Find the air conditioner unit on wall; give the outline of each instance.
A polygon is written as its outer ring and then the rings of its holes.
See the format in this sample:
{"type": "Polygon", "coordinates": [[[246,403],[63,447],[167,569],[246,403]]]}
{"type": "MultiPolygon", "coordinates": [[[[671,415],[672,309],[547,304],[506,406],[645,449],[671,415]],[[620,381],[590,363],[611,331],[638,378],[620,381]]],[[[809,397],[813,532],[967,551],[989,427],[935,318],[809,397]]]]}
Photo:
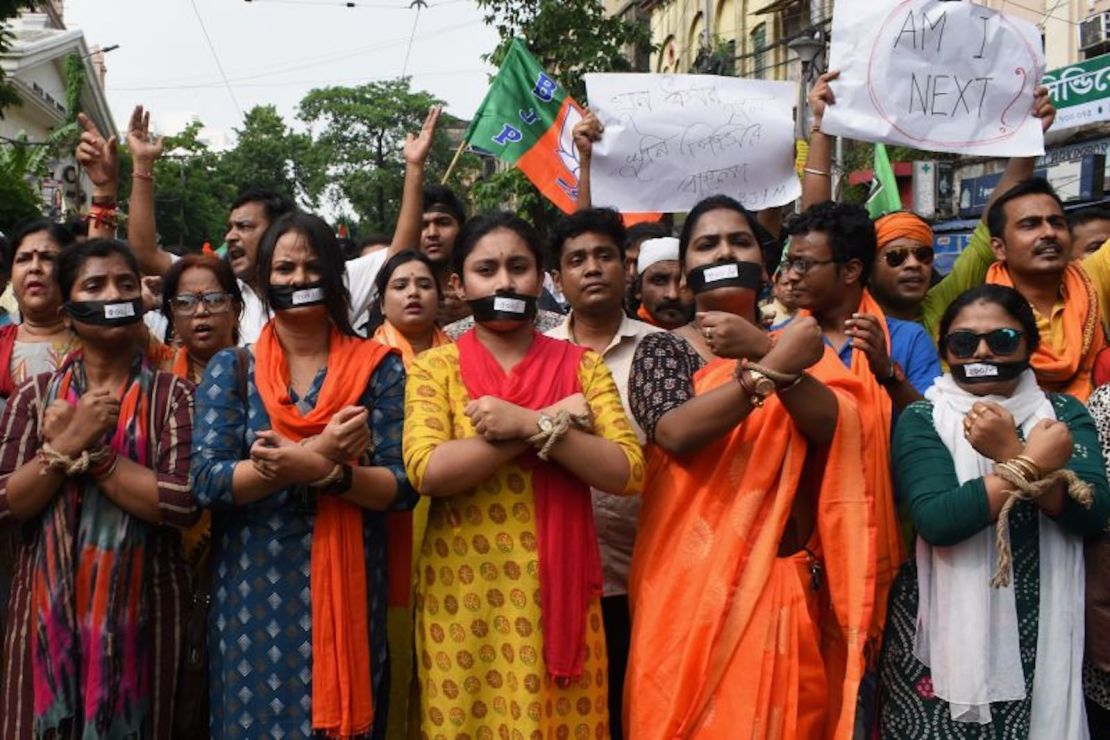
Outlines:
{"type": "Polygon", "coordinates": [[[1101,45],[1110,40],[1110,11],[1104,11],[1090,16],[1080,23],[1080,49],[1084,51],[1101,45]]]}

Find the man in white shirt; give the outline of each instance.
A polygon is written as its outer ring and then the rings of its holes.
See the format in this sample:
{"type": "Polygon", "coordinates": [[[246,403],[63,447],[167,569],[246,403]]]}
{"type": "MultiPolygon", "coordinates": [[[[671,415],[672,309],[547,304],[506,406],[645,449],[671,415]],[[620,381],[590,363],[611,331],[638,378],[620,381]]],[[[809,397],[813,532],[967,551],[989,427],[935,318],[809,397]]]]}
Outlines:
{"type": "MultiPolygon", "coordinates": [[[[628,381],[634,354],[642,337],[661,330],[627,316],[624,309],[627,281],[624,265],[625,231],[619,214],[610,209],[583,209],[561,220],[555,228],[552,244],[552,264],[558,265],[553,278],[571,306],[571,311],[562,324],[546,332],[546,336],[567,340],[590,348],[599,353],[612,374],[630,422],[643,444],[644,435],[629,410],[628,381]]],[[[608,653],[610,725],[612,737],[621,737],[621,697],[628,654],[631,627],[628,609],[627,584],[640,504],[639,498],[612,495],[595,489],[592,493],[594,514],[604,575],[602,607],[608,653]]]]}

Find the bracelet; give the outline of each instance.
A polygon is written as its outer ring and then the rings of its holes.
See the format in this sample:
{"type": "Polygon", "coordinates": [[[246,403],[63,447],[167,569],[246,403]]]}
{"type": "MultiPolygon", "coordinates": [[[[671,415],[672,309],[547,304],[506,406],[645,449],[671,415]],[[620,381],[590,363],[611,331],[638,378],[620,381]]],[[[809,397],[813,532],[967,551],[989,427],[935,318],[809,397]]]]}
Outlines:
{"type": "Polygon", "coordinates": [[[792,374],[785,373],[771,369],[759,364],[751,362],[746,358],[741,360],[741,368],[745,370],[752,370],[758,372],[774,381],[777,390],[793,387],[801,378],[804,373],[792,374]]]}
{"type": "Polygon", "coordinates": [[[119,456],[113,452],[104,463],[102,463],[93,469],[90,469],[89,474],[96,482],[101,482],[112,476],[118,467],[119,461],[119,456]]]}
{"type": "Polygon", "coordinates": [[[96,205],[93,205],[83,219],[87,223],[103,226],[113,229],[117,228],[116,208],[96,205]]]}
{"type": "Polygon", "coordinates": [[[823,171],[812,168],[806,167],[803,170],[804,173],[825,177],[831,177],[831,173],[827,171],[823,171]]]}
{"type": "Polygon", "coordinates": [[[805,372],[797,376],[794,380],[783,386],[776,386],[776,391],[780,396],[798,385],[805,377],[805,372]]]}
{"type": "Polygon", "coordinates": [[[152,172],[148,172],[133,170],[132,175],[133,178],[153,182],[154,176],[152,172]]]}
{"type": "Polygon", "coordinates": [[[309,486],[313,488],[327,488],[342,479],[343,474],[342,465],[337,463],[326,476],[310,483],[309,486]]]}
{"type": "Polygon", "coordinates": [[[92,206],[113,210],[114,211],[117,207],[117,202],[115,196],[97,196],[95,195],[91,197],[90,202],[92,206]]]}

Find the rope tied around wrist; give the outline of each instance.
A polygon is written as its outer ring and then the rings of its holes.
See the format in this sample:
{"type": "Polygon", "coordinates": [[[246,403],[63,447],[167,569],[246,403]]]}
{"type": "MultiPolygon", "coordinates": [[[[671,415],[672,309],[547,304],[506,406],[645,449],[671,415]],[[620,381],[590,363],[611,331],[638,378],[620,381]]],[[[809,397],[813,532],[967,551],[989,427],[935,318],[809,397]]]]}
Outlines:
{"type": "Polygon", "coordinates": [[[101,446],[91,451],[85,449],[77,457],[71,457],[57,451],[48,443],[44,443],[38,452],[43,467],[39,473],[44,475],[51,470],[62,472],[68,477],[84,474],[109,458],[114,453],[106,446],[101,446]]]}
{"type": "Polygon", "coordinates": [[[1003,588],[1010,584],[1012,565],[1012,554],[1008,537],[1008,519],[1010,511],[1018,501],[1032,501],[1046,493],[1061,482],[1065,483],[1067,495],[1086,508],[1091,508],[1093,501],[1092,486],[1083,481],[1071,470],[1061,469],[1038,478],[1030,474],[1027,466],[1013,460],[995,463],[993,472],[1015,488],[1005,492],[1008,496],[997,517],[995,543],[998,554],[997,568],[990,585],[995,588],[1003,588]]]}
{"type": "Polygon", "coordinates": [[[554,415],[552,426],[549,431],[540,431],[528,438],[527,442],[537,449],[537,455],[542,461],[547,461],[552,449],[567,433],[573,427],[586,432],[592,433],[594,428],[591,415],[572,414],[565,410],[560,410],[554,415]]]}

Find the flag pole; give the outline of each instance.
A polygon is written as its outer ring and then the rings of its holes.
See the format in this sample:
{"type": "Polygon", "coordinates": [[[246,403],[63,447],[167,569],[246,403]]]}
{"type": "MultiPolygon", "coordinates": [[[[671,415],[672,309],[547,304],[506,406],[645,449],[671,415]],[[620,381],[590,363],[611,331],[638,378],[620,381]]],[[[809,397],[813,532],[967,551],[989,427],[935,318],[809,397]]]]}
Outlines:
{"type": "Polygon", "coordinates": [[[462,153],[466,146],[467,142],[466,138],[464,137],[456,151],[440,183],[444,186],[456,165],[462,153]]]}

